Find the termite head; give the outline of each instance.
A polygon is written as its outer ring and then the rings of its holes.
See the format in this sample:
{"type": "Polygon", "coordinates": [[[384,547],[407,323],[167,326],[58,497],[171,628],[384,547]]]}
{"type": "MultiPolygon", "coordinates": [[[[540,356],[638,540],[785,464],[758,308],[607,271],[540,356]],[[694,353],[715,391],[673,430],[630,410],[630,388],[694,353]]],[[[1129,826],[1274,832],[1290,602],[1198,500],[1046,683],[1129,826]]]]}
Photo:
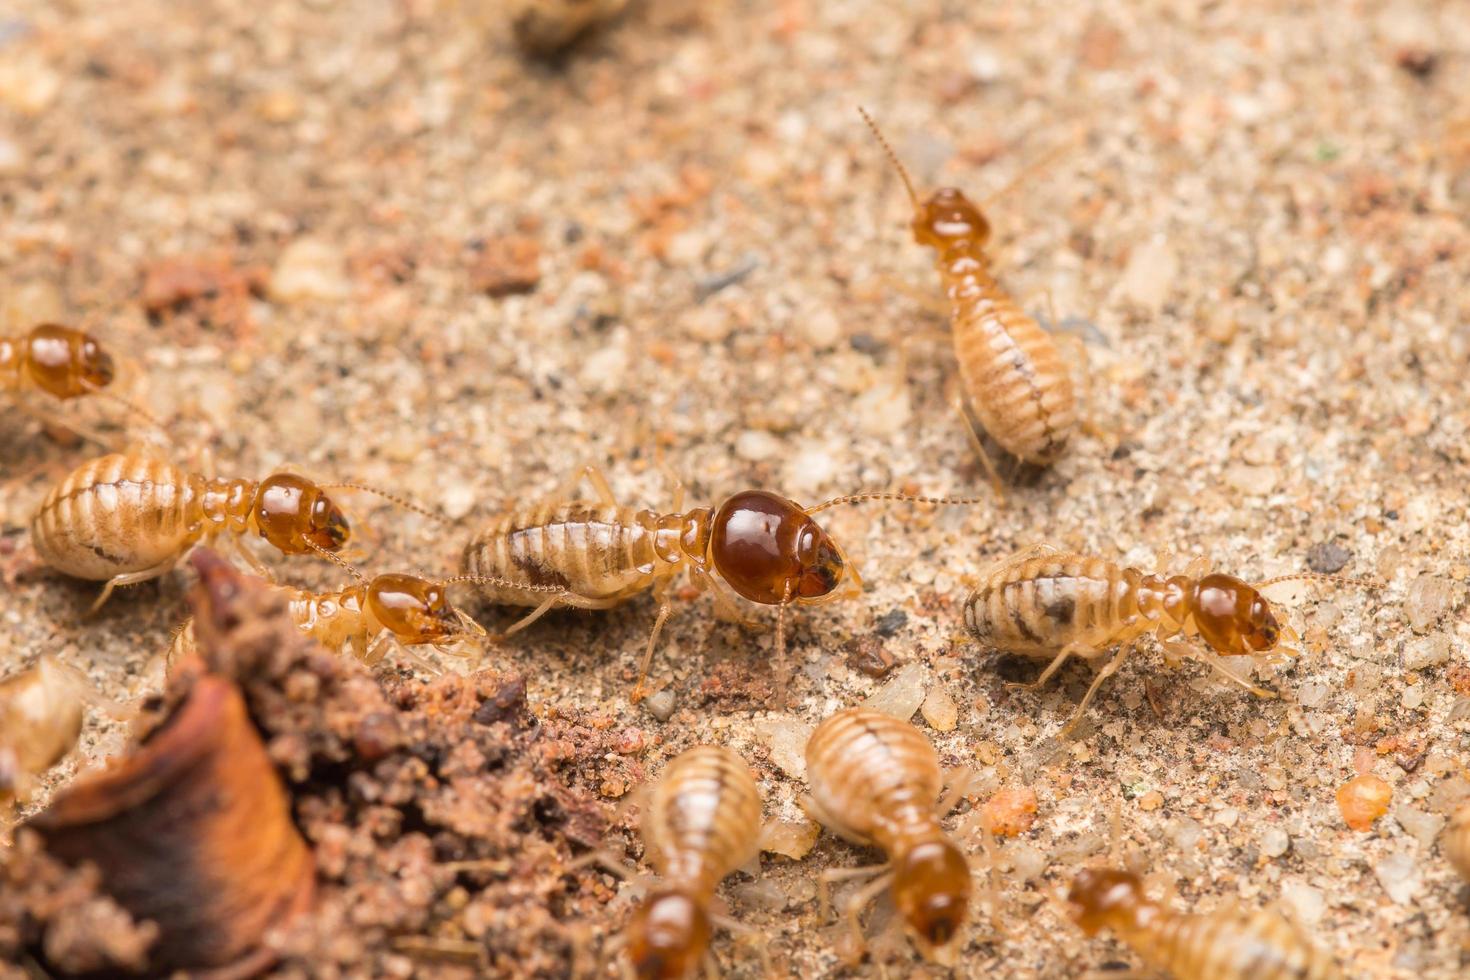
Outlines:
{"type": "Polygon", "coordinates": [[[1075,876],[1068,895],[1071,917],[1088,936],[1097,934],[1100,930],[1130,920],[1145,900],[1141,880],[1133,873],[1121,870],[1084,868],[1075,876]]]}
{"type": "Polygon", "coordinates": [[[408,645],[440,643],[468,634],[483,635],[483,629],[449,602],[442,585],[416,576],[403,574],[385,574],[374,577],[367,587],[367,604],[374,617],[401,642],[408,645]]]}
{"type": "Polygon", "coordinates": [[[990,236],[990,225],[979,209],[957,188],[941,188],[917,207],[912,224],[915,240],[922,245],[942,249],[962,241],[978,247],[984,244],[990,236]]]}
{"type": "Polygon", "coordinates": [[[83,332],[56,324],[43,324],[33,329],[28,336],[28,357],[30,374],[38,386],[57,398],[68,399],[104,388],[115,379],[115,366],[112,358],[93,337],[83,332]]]}
{"type": "Polygon", "coordinates": [[[743,491],[726,499],[713,518],[708,557],[722,579],[745,599],[764,604],[779,604],[787,601],[803,604],[817,604],[857,593],[862,581],[834,540],[796,502],[765,491],[743,491]]]}
{"type": "Polygon", "coordinates": [[[711,935],[711,924],[705,910],[688,894],[675,890],[664,890],[653,893],[634,914],[628,926],[628,951],[636,976],[644,980],[670,980],[692,974],[705,954],[711,935]]]}
{"type": "Polygon", "coordinates": [[[1235,577],[1217,573],[1201,577],[1195,587],[1192,602],[1195,623],[1202,637],[1214,651],[1222,655],[1247,655],[1275,648],[1281,636],[1281,629],[1268,602],[1256,588],[1235,577]]]}
{"type": "Polygon", "coordinates": [[[954,844],[946,840],[934,840],[916,845],[895,862],[893,888],[894,903],[908,927],[917,938],[924,953],[934,959],[949,945],[958,933],[965,919],[970,891],[970,868],[963,855],[954,844]]]}
{"type": "Polygon", "coordinates": [[[291,473],[276,473],[262,481],[256,491],[253,518],[260,535],[284,554],[305,553],[314,549],[337,553],[350,538],[350,527],[345,515],[332,499],[311,481],[291,473]]]}

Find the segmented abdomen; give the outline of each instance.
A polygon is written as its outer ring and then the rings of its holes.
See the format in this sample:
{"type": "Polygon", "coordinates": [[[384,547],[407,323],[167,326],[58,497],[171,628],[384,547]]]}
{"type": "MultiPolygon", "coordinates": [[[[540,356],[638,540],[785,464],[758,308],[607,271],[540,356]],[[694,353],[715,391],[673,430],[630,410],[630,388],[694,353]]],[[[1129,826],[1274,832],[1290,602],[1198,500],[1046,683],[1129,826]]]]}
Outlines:
{"type": "Polygon", "coordinates": [[[112,454],[82,465],[49,493],[31,520],[32,543],[42,560],[59,571],[79,578],[99,580],[148,569],[180,556],[200,536],[202,524],[195,485],[189,474],[168,463],[140,456],[112,454]]]}
{"type": "Polygon", "coordinates": [[[997,650],[1037,656],[1051,656],[1068,644],[1078,644],[1099,653],[1115,642],[1121,642],[1129,632],[1138,632],[1145,617],[1139,609],[1139,584],[1143,577],[1139,572],[1099,558],[1063,553],[1051,553],[1002,561],[993,566],[965,600],[964,617],[967,628],[978,641],[997,650]]]}
{"type": "MultiPolygon", "coordinates": [[[[616,601],[649,588],[658,564],[647,519],[653,515],[626,507],[608,507],[577,502],[541,505],[513,511],[498,518],[468,543],[462,556],[463,572],[538,586],[556,586],[587,599],[616,601]]],[[[545,593],[486,586],[483,590],[492,602],[509,605],[540,605],[547,597],[545,593]]]]}
{"type": "Polygon", "coordinates": [[[953,307],[952,324],[956,354],[967,397],[981,424],[1002,448],[1026,462],[1046,466],[1060,456],[1077,422],[1077,409],[1071,376],[1051,336],[1024,313],[979,264],[970,261],[940,268],[945,275],[953,307]]]}
{"type": "Polygon", "coordinates": [[[671,761],[651,791],[643,817],[643,834],[653,865],[667,881],[710,891],[721,879],[756,856],[761,826],[761,798],[754,778],[744,760],[727,748],[705,745],[689,749],[671,761]]]}
{"type": "Polygon", "coordinates": [[[1135,938],[1134,947],[1148,962],[1179,977],[1194,980],[1340,980],[1342,975],[1331,958],[1316,948],[1294,924],[1272,911],[1228,908],[1204,915],[1171,915],[1158,923],[1158,928],[1135,938]]]}
{"type": "Polygon", "coordinates": [[[855,707],[837,713],[816,727],[805,748],[810,795],[833,823],[832,830],[859,843],[876,843],[887,847],[903,822],[917,820],[932,822],[933,810],[943,787],[943,775],[937,752],[923,734],[907,722],[871,709],[855,707]]]}

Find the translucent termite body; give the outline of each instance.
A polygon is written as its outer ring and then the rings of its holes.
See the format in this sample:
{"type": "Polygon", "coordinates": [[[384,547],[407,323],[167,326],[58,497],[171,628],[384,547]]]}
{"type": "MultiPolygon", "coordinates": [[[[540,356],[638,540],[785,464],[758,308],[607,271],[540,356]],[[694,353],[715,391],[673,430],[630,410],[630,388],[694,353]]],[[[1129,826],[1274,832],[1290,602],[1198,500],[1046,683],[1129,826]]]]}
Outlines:
{"type": "MultiPolygon", "coordinates": [[[[1259,588],[1229,574],[1207,573],[1204,561],[1192,563],[1186,574],[1170,576],[1150,574],[1103,559],[1041,546],[992,564],[964,602],[964,622],[972,637],[989,648],[1051,661],[1032,686],[1042,686],[1071,656],[1094,662],[1114,647],[1118,650],[1100,671],[1064,732],[1074,728],[1102,683],[1119,668],[1137,642],[1149,632],[1157,637],[1170,664],[1184,657],[1202,660],[1233,682],[1264,698],[1276,696],[1226,669],[1217,659],[1184,640],[1197,638],[1218,656],[1244,656],[1274,652],[1293,657],[1296,651],[1279,645],[1283,639],[1295,640],[1294,631],[1283,630],[1259,588]]],[[[1306,575],[1273,580],[1315,577],[1306,575]]]]}
{"type": "Polygon", "coordinates": [[[49,493],[31,519],[31,543],[43,563],[76,578],[107,581],[92,609],[100,608],[114,588],[155,578],[169,571],[194,545],[232,535],[236,552],[259,571],[264,567],[238,543],[241,537],[254,533],[285,554],[339,551],[351,534],[346,516],[320,486],[294,473],[276,473],[263,480],[208,478],[143,454],[111,454],[81,465],[49,493]]]}
{"type": "Polygon", "coordinates": [[[94,338],[82,331],[53,323],[45,323],[35,327],[20,337],[0,338],[0,390],[15,392],[37,390],[60,400],[69,400],[97,392],[111,384],[116,374],[115,360],[94,338]]]}
{"type": "Polygon", "coordinates": [[[0,682],[0,807],[29,800],[36,777],[64,758],[77,744],[83,724],[85,703],[91,692],[90,686],[80,674],[50,656],[43,656],[33,667],[0,682]]]}
{"type": "MultiPolygon", "coordinates": [[[[954,347],[966,400],[983,427],[1001,448],[1025,463],[1047,467],[1061,455],[1079,420],[1072,375],[1052,336],[1022,310],[992,276],[985,247],[990,235],[990,225],[979,209],[957,188],[942,188],[921,201],[904,166],[866,111],[859,110],[900,174],[915,210],[911,227],[917,243],[936,250],[936,266],[949,301],[954,347]]],[[[981,457],[995,478],[994,469],[981,448],[981,457]]]]}
{"type": "Polygon", "coordinates": [[[714,924],[732,925],[709,909],[719,881],[757,856],[761,832],[761,798],[755,779],[745,762],[729,749],[704,744],[687,750],[671,761],[644,799],[642,834],[649,861],[662,879],[634,913],[623,942],[635,974],[645,980],[670,980],[691,975],[708,955],[708,946],[714,924]]]}
{"type": "Polygon", "coordinates": [[[878,876],[847,902],[846,912],[855,935],[861,942],[860,909],[885,888],[892,886],[894,901],[910,935],[927,958],[952,964],[960,931],[965,921],[971,892],[971,870],[963,852],[940,824],[938,806],[945,779],[938,755],[929,741],[912,724],[871,709],[856,706],[829,717],[812,733],[805,750],[809,796],[802,801],[814,818],[850,842],[880,848],[889,859],[883,866],[824,872],[821,881],[824,900],[831,881],[863,876],[878,876]]]}
{"type": "Polygon", "coordinates": [[[1166,971],[1182,980],[1341,980],[1343,975],[1334,961],[1311,943],[1301,929],[1275,911],[1226,906],[1204,914],[1182,914],[1146,897],[1139,876],[1123,870],[1083,869],[1075,878],[1068,897],[1072,918],[1089,937],[1109,928],[1154,969],[1166,971]]]}
{"type": "MultiPolygon", "coordinates": [[[[716,506],[682,511],[682,487],[677,494],[672,514],[619,505],[601,472],[590,466],[584,472],[599,493],[598,502],[556,499],[515,508],[493,520],[465,546],[460,567],[466,574],[515,583],[510,588],[486,587],[483,591],[491,603],[538,607],[507,630],[507,635],[523,628],[557,605],[603,610],[651,589],[659,607],[639,672],[638,691],[642,689],[660,632],[672,609],[671,589],[680,573],[687,573],[700,591],[713,590],[718,601],[733,608],[716,583],[722,583],[747,601],[778,606],[783,615],[787,605],[814,606],[858,595],[863,583],[842,549],[811,515],[829,507],[866,500],[887,499],[932,503],[974,503],[974,498],[931,498],[892,493],[855,493],[808,509],[778,494],[757,490],[740,491],[716,506]],[[559,593],[542,598],[527,591],[526,586],[555,588],[559,593]]],[[[784,649],[784,619],[778,617],[778,659],[784,649]]]]}
{"type": "Polygon", "coordinates": [[[1442,845],[1446,856],[1463,879],[1470,883],[1470,801],[1459,807],[1453,816],[1445,832],[1442,845]]]}
{"type": "MultiPolygon", "coordinates": [[[[486,635],[482,627],[448,600],[448,586],[462,581],[479,581],[465,576],[437,581],[410,574],[382,574],[340,590],[321,592],[282,587],[287,596],[287,614],[300,630],[334,652],[345,650],[367,666],[379,663],[394,643],[401,649],[426,646],[450,654],[452,645],[464,640],[476,640],[486,635]]],[[[178,629],[168,655],[171,663],[194,652],[193,618],[178,629]]],[[[508,588],[509,583],[491,583],[508,588]]]]}

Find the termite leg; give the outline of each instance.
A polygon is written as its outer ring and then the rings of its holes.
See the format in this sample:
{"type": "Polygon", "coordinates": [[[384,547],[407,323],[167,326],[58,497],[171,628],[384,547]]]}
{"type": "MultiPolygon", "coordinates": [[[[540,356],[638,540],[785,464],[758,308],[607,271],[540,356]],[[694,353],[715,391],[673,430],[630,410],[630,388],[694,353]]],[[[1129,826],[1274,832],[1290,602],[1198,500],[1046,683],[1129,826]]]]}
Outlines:
{"type": "Polygon", "coordinates": [[[630,699],[635,703],[643,698],[643,688],[659,638],[664,626],[672,611],[672,604],[670,596],[670,586],[672,575],[659,580],[654,586],[654,594],[658,604],[658,610],[640,667],[637,682],[630,699]]]}
{"type": "Polygon", "coordinates": [[[114,589],[141,583],[165,575],[174,565],[177,559],[173,557],[150,568],[135,572],[115,576],[107,581],[101,593],[93,603],[88,612],[88,616],[95,615],[107,600],[114,589]]]}
{"type": "Polygon", "coordinates": [[[584,478],[591,484],[601,504],[610,507],[617,507],[617,500],[606,477],[601,468],[594,464],[588,463],[576,468],[573,473],[557,493],[557,499],[569,500],[574,499],[577,488],[584,478]]]}
{"type": "Polygon", "coordinates": [[[238,536],[231,539],[232,549],[236,555],[240,557],[255,575],[262,578],[275,585],[276,580],[272,571],[250,550],[248,545],[238,536]]]}
{"type": "Polygon", "coordinates": [[[65,419],[57,413],[44,411],[28,405],[20,398],[12,399],[14,407],[40,424],[47,429],[58,428],[71,433],[80,438],[92,441],[102,446],[110,452],[117,451],[119,444],[117,440],[108,438],[98,431],[78,421],[65,419]]]}
{"type": "MultiPolygon", "coordinates": [[[[710,912],[710,921],[735,936],[749,941],[759,939],[762,935],[761,931],[721,913],[710,912]]],[[[761,975],[765,977],[775,976],[765,944],[755,944],[756,953],[761,963],[761,975]]],[[[713,952],[707,952],[709,961],[713,962],[713,952]]],[[[720,976],[717,969],[714,976],[720,976]]]]}
{"type": "Polygon", "coordinates": [[[708,592],[712,594],[719,613],[729,620],[745,628],[753,628],[754,624],[719,584],[718,580],[713,579],[707,572],[691,567],[689,571],[692,582],[700,592],[708,592]]]}
{"type": "Polygon", "coordinates": [[[891,866],[888,861],[882,864],[849,868],[827,868],[818,875],[819,902],[824,916],[830,916],[832,912],[831,893],[832,885],[839,882],[888,874],[891,866]]]}
{"type": "Polygon", "coordinates": [[[515,622],[499,634],[497,639],[503,639],[529,626],[548,612],[556,605],[560,597],[555,595],[544,600],[531,612],[515,622]]]}
{"type": "Polygon", "coordinates": [[[1275,692],[1258,686],[1228,668],[1221,663],[1218,657],[1200,650],[1189,650],[1189,656],[1207,665],[1227,679],[1255,695],[1263,698],[1274,699],[1280,696],[1275,692]]]}
{"type": "Polygon", "coordinates": [[[998,471],[984,447],[980,434],[964,396],[957,391],[953,401],[955,409],[961,418],[973,448],[990,478],[993,490],[997,498],[997,506],[1004,506],[1005,498],[1003,483],[998,471]]]}
{"type": "Polygon", "coordinates": [[[967,766],[959,766],[949,771],[946,775],[947,789],[937,804],[936,815],[942,818],[946,816],[958,807],[960,801],[973,790],[979,778],[975,770],[967,766]]]}
{"type": "Polygon", "coordinates": [[[1080,722],[1090,702],[1094,698],[1102,683],[1108,679],[1122,664],[1132,650],[1134,644],[1130,642],[1122,645],[1117,653],[1098,673],[1073,716],[1059,734],[1059,737],[1067,737],[1080,722]]]}
{"type": "Polygon", "coordinates": [[[1035,681],[1028,683],[1012,683],[1007,685],[1017,689],[1034,690],[1041,688],[1060,668],[1070,657],[1087,652],[1089,648],[1085,645],[1076,643],[1065,645],[1061,650],[1035,681]]]}
{"type": "Polygon", "coordinates": [[[862,933],[860,917],[862,910],[887,888],[891,885],[894,877],[890,870],[865,886],[857,893],[849,898],[845,904],[845,914],[859,950],[865,950],[867,945],[862,933]]]}

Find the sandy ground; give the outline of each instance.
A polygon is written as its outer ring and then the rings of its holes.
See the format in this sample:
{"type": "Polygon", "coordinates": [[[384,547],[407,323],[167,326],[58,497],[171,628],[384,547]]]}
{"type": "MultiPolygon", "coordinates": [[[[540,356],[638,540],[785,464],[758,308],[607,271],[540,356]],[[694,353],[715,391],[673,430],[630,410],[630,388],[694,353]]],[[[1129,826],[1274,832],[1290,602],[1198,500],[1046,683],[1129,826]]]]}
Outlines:
{"type": "MultiPolygon", "coordinates": [[[[1434,843],[1446,813],[1470,792],[1470,629],[1466,602],[1470,226],[1470,20],[1462,3],[704,3],[645,0],[557,65],[522,58],[496,3],[15,1],[0,18],[0,303],[8,333],[55,315],[92,329],[136,363],[149,406],[169,421],[181,460],[209,447],[221,473],[260,477],[279,466],[379,484],[442,508],[464,524],[452,531],[360,499],[365,569],[451,571],[472,528],[508,502],[552,492],[581,461],[603,464],[621,501],[666,507],[672,470],[700,504],[752,485],[811,501],[864,487],[984,493],[986,483],[946,398],[952,365],[929,256],[908,239],[903,191],[854,110],[867,105],[923,185],[953,183],[990,203],[997,273],[1030,310],[1049,310],[1087,344],[1092,433],[1003,509],[848,508],[829,517],[869,585],[859,600],[794,616],[795,680],[787,713],[768,712],[770,633],[719,622],[707,597],[679,603],[654,673],[676,702],[665,723],[626,698],[654,607],[644,599],[608,615],[554,615],[493,656],[526,675],[537,710],[641,732],[646,748],[607,765],[607,807],[685,746],[709,739],[732,745],[755,765],[770,818],[798,819],[799,771],[767,733],[812,723],[880,688],[857,664],[881,649],[959,706],[954,730],[926,728],[948,763],[978,770],[977,802],[1003,787],[1032,787],[1040,803],[1034,829],[1003,844],[1001,937],[982,920],[966,940],[964,976],[1064,977],[1137,958],[1108,939],[1086,940],[1060,917],[1054,896],[1080,864],[1107,858],[1110,813],[1120,813],[1124,853],[1192,909],[1281,901],[1354,977],[1452,977],[1470,967],[1467,894],[1434,843]],[[1300,660],[1258,674],[1291,698],[1258,700],[1144,650],[1108,684],[1075,741],[1055,738],[1090,676],[1080,665],[1036,695],[1004,687],[1032,671],[966,643],[958,614],[968,579],[994,558],[1042,540],[1152,569],[1158,553],[1197,554],[1249,579],[1325,566],[1386,585],[1297,590],[1286,618],[1308,638],[1300,660]],[[1392,785],[1390,813],[1362,832],[1345,827],[1333,794],[1368,769],[1392,785]]],[[[56,652],[116,696],[133,690],[182,614],[185,572],[125,593],[84,622],[94,585],[30,571],[0,596],[0,669],[56,652]]],[[[838,974],[842,932],[817,918],[815,875],[869,857],[826,834],[802,862],[767,856],[759,889],[732,878],[731,913],[765,934],[779,973],[838,974]]],[[[12,553],[46,487],[98,448],[60,445],[11,411],[0,433],[0,541],[12,553]]],[[[276,563],[289,582],[333,587],[337,570],[302,559],[276,563]]],[[[722,938],[716,952],[730,976],[758,972],[748,951],[722,938]]],[[[96,759],[119,736],[94,720],[83,755],[96,759]]],[[[898,942],[887,975],[925,974],[898,942]]],[[[615,930],[627,911],[613,902],[598,930],[615,930]]]]}

